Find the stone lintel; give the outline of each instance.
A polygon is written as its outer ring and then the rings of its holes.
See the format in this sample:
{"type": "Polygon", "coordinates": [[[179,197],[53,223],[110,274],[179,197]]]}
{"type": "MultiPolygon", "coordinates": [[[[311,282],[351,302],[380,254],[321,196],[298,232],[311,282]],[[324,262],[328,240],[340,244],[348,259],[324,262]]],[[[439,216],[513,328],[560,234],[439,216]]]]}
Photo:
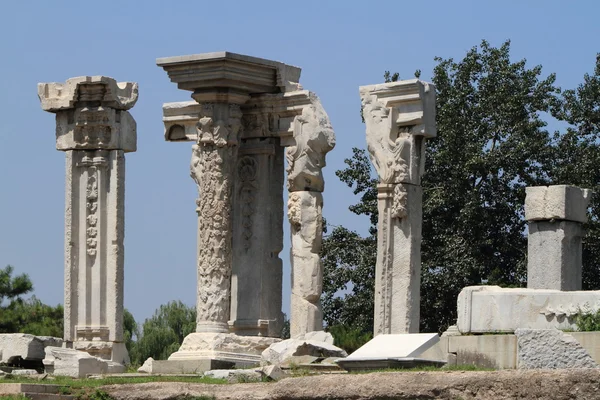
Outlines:
{"type": "Polygon", "coordinates": [[[219,87],[235,89],[251,94],[264,93],[276,93],[285,92],[287,88],[293,87],[299,80],[302,69],[279,62],[228,52],[216,52],[163,58],[156,59],[157,65],[163,68],[168,74],[172,82],[176,83],[179,89],[194,91],[219,87]]]}
{"type": "Polygon", "coordinates": [[[411,134],[431,138],[436,136],[436,129],[435,118],[436,114],[435,103],[435,85],[416,79],[407,80],[374,85],[362,86],[359,89],[360,95],[364,102],[366,97],[370,97],[382,104],[387,108],[391,109],[392,113],[390,120],[391,125],[390,128],[392,132],[397,132],[401,130],[408,129],[411,134]]]}
{"type": "Polygon", "coordinates": [[[592,191],[589,189],[583,189],[575,186],[563,185],[554,185],[550,186],[526,187],[525,214],[525,219],[531,222],[533,221],[564,220],[583,223],[587,222],[587,208],[591,198],[592,191]]]}
{"type": "MultiPolygon", "coordinates": [[[[243,124],[241,136],[244,139],[255,137],[270,137],[293,138],[294,120],[297,116],[302,114],[303,109],[311,105],[310,92],[306,90],[298,90],[290,92],[277,94],[265,94],[253,96],[240,107],[243,114],[243,124]]],[[[185,102],[173,102],[163,104],[163,121],[165,128],[165,141],[197,141],[197,132],[196,126],[202,106],[196,101],[187,101],[185,102]]],[[[286,142],[281,145],[288,145],[286,142]]]]}
{"type": "Polygon", "coordinates": [[[108,107],[120,110],[128,110],[134,106],[138,98],[138,84],[133,82],[118,82],[112,78],[104,76],[81,76],[68,79],[65,83],[59,83],[55,82],[38,84],[38,94],[43,110],[50,112],[55,112],[78,107],[77,103],[97,102],[99,106],[108,107]],[[86,85],[86,89],[81,88],[86,85]]]}

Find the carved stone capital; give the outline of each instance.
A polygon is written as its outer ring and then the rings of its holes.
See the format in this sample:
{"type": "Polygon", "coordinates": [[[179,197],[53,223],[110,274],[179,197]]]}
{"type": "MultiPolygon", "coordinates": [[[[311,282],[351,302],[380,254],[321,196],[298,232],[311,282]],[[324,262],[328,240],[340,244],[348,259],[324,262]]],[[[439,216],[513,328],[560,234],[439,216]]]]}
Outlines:
{"type": "Polygon", "coordinates": [[[290,192],[299,191],[307,191],[322,192],[324,188],[322,169],[325,165],[325,155],[335,147],[335,135],[328,117],[316,94],[310,93],[309,98],[310,104],[302,108],[302,113],[295,117],[293,125],[293,139],[286,149],[287,170],[287,187],[290,192]]]}
{"type": "Polygon", "coordinates": [[[367,144],[371,159],[382,183],[390,184],[397,183],[407,183],[420,184],[420,179],[424,165],[424,153],[423,138],[436,137],[435,118],[435,87],[431,84],[416,79],[361,87],[360,91],[362,106],[362,111],[366,126],[367,134],[367,144]]]}
{"type": "Polygon", "coordinates": [[[114,79],[102,76],[84,77],[71,78],[64,83],[38,83],[38,94],[43,110],[56,114],[56,127],[57,149],[62,151],[75,150],[122,150],[129,152],[136,150],[136,124],[133,118],[126,110],[132,107],[137,100],[138,94],[137,83],[127,82],[118,83],[114,79]]]}

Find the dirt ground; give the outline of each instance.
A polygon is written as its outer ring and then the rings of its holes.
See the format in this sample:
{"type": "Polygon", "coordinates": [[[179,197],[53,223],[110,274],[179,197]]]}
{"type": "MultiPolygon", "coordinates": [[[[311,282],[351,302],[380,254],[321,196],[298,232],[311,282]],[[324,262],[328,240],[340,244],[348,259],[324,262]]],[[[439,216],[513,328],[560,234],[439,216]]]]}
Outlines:
{"type": "Polygon", "coordinates": [[[384,372],[365,374],[338,374],[287,378],[273,383],[251,383],[220,385],[181,383],[153,383],[112,385],[101,388],[117,400],[166,399],[187,398],[241,400],[276,399],[280,400],[321,399],[350,399],[354,400],[373,399],[449,399],[456,400],[479,399],[600,399],[600,370],[533,370],[523,371],[515,370],[493,371],[399,372],[384,372]]]}

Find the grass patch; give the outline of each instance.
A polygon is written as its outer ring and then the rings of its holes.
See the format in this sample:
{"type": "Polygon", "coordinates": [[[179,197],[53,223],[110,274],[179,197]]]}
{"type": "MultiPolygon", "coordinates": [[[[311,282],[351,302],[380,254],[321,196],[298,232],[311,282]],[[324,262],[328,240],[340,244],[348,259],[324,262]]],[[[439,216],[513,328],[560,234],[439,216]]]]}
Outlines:
{"type": "Polygon", "coordinates": [[[29,400],[28,398],[21,394],[14,394],[12,395],[0,395],[0,399],[5,400],[29,400]]]}

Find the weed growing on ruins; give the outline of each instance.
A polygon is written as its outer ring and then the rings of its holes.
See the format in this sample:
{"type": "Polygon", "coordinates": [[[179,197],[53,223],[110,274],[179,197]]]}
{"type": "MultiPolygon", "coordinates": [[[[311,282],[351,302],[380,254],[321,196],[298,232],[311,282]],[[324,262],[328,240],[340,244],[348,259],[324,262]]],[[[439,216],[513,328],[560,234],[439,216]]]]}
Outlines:
{"type": "Polygon", "coordinates": [[[575,319],[575,323],[577,327],[577,331],[585,332],[596,331],[600,331],[600,310],[594,312],[581,312],[576,315],[575,319]]]}

